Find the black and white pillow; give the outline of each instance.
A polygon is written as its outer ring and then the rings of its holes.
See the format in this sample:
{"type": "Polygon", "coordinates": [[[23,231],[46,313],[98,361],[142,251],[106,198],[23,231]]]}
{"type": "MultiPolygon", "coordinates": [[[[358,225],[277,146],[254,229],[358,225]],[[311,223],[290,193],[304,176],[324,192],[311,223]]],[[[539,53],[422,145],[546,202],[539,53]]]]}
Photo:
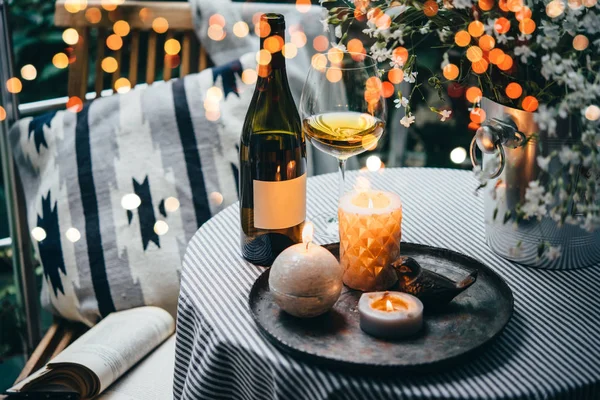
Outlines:
{"type": "Polygon", "coordinates": [[[254,87],[243,83],[241,77],[243,70],[255,70],[254,53],[226,65],[165,83],[161,82],[123,94],[99,99],[87,104],[78,112],[65,110],[19,121],[11,128],[10,139],[26,197],[29,224],[35,248],[44,272],[42,304],[56,314],[91,325],[110,312],[145,305],[160,306],[175,315],[178,294],[181,260],[188,241],[198,228],[213,215],[237,200],[238,141],[243,121],[254,87]]]}

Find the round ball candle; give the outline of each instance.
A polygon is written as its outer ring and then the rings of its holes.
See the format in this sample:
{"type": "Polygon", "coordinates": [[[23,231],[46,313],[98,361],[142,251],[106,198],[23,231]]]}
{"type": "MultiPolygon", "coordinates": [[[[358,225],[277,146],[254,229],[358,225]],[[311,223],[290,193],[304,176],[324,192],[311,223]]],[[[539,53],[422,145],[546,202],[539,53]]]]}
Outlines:
{"type": "Polygon", "coordinates": [[[362,294],[358,304],[358,308],[360,315],[360,326],[363,331],[368,334],[375,337],[387,339],[395,339],[413,335],[422,329],[423,322],[423,304],[419,299],[407,293],[395,292],[373,292],[362,294]]]}
{"type": "Polygon", "coordinates": [[[390,264],[398,258],[400,251],[402,212],[402,206],[400,198],[397,194],[379,191],[368,190],[348,193],[341,198],[338,211],[340,235],[340,263],[344,271],[343,280],[348,287],[364,291],[386,290],[395,284],[397,276],[390,264]]]}
{"type": "Polygon", "coordinates": [[[314,317],[324,313],[331,309],[339,297],[343,286],[342,279],[342,270],[336,258],[332,253],[320,246],[311,243],[313,227],[311,223],[307,223],[303,230],[303,242],[292,246],[283,251],[272,264],[269,276],[269,282],[270,290],[273,294],[275,301],[281,309],[294,316],[304,318],[314,317]]]}

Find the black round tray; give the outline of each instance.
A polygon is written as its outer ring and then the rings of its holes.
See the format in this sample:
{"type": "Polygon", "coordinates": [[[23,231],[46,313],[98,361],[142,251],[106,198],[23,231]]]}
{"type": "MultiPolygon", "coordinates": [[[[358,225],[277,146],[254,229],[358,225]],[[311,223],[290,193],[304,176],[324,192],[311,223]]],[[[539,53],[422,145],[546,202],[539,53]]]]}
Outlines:
{"type": "MultiPolygon", "coordinates": [[[[252,287],[249,298],[249,305],[253,317],[263,335],[281,349],[295,356],[306,358],[316,362],[351,368],[359,368],[428,370],[455,362],[494,339],[510,320],[513,310],[513,298],[512,291],[503,279],[492,270],[475,259],[450,250],[409,243],[401,243],[401,254],[415,258],[423,267],[457,280],[470,271],[478,270],[477,282],[458,296],[442,311],[434,313],[425,309],[423,330],[417,337],[395,341],[388,341],[374,338],[366,334],[360,329],[357,305],[362,292],[344,288],[340,297],[332,310],[318,317],[307,319],[296,318],[282,311],[275,303],[268,284],[269,269],[259,276],[252,287]]],[[[323,246],[339,257],[339,244],[323,246]]]]}

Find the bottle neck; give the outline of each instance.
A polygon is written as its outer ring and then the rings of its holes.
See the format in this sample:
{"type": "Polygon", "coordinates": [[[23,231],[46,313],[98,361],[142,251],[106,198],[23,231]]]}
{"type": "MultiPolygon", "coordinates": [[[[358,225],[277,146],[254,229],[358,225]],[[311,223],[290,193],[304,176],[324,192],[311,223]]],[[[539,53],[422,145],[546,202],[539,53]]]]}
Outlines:
{"type": "Polygon", "coordinates": [[[286,70],[286,63],[285,58],[282,51],[285,43],[285,29],[272,29],[269,35],[265,37],[260,39],[260,50],[266,49],[271,55],[271,61],[269,65],[271,70],[275,71],[278,70],[286,70]]]}

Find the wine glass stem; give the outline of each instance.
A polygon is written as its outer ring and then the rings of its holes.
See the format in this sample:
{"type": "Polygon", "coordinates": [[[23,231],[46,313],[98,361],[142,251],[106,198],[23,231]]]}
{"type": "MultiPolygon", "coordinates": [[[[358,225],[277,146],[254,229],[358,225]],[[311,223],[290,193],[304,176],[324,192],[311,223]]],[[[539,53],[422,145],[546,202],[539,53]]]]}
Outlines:
{"type": "Polygon", "coordinates": [[[345,169],[346,159],[338,159],[339,179],[339,196],[338,200],[340,200],[344,193],[345,185],[345,169]]]}

